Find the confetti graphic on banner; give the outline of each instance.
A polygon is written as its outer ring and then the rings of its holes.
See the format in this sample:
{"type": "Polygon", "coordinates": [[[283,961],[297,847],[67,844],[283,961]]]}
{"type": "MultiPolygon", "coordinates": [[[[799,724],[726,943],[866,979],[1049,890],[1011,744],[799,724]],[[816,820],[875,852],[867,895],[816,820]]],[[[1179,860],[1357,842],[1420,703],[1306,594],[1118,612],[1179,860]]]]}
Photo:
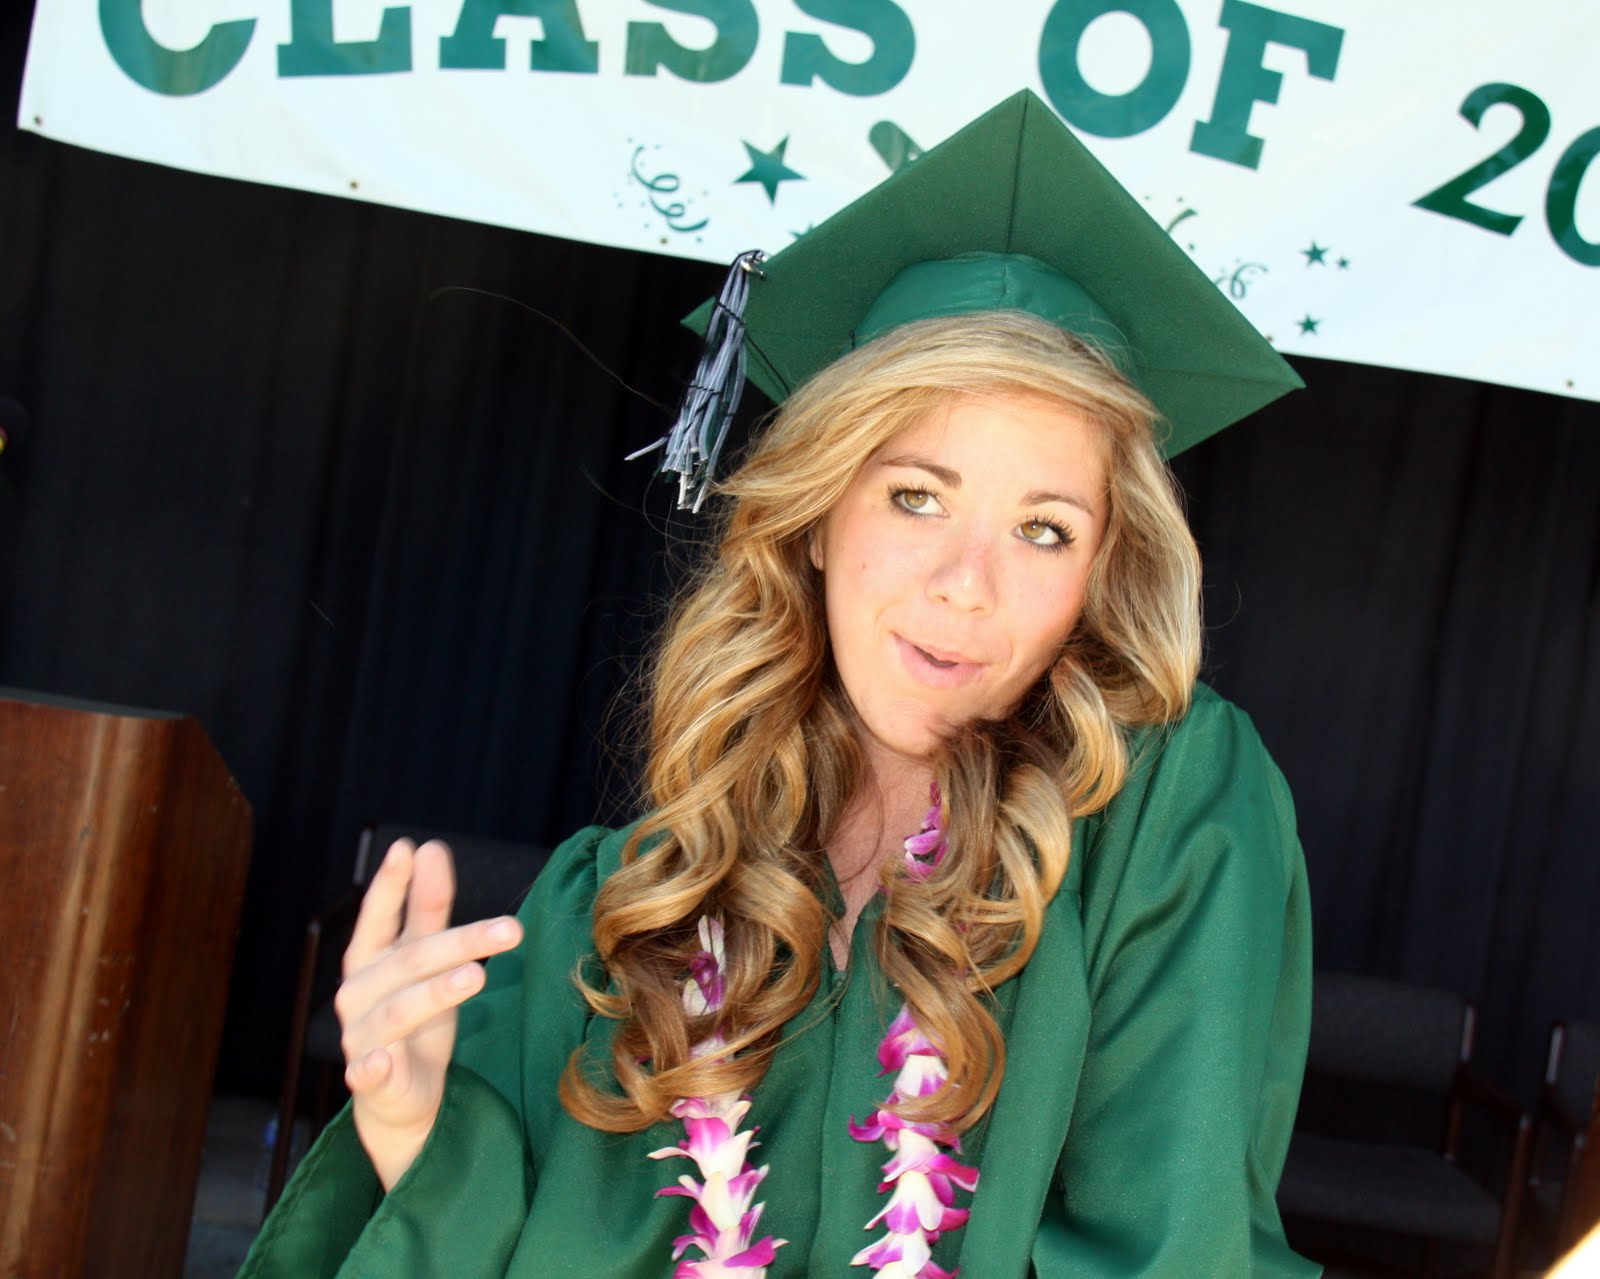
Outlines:
{"type": "MultiPolygon", "coordinates": [[[[630,137],[629,144],[633,147],[628,168],[628,181],[644,191],[636,206],[654,215],[654,220],[647,216],[642,224],[646,230],[662,228],[679,235],[693,235],[709,226],[709,217],[694,218],[693,201],[682,196],[683,182],[678,174],[660,167],[662,144],[636,144],[630,137]]],[[[619,209],[625,203],[619,194],[616,198],[619,209]]],[[[700,198],[708,196],[708,191],[700,190],[700,198]]],[[[702,237],[694,235],[697,243],[702,237]]]]}

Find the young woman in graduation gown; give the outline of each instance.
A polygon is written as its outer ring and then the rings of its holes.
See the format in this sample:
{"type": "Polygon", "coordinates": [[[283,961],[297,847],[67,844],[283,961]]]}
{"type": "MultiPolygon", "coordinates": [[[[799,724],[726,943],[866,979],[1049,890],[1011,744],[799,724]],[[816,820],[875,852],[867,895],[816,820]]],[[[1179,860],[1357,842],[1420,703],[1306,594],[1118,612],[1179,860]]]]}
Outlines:
{"type": "Polygon", "coordinates": [[[353,1102],[310,1151],[258,1239],[243,1275],[643,1279],[867,1274],[1082,1279],[1315,1276],[1285,1244],[1273,1199],[1295,1112],[1309,1022],[1310,930],[1304,869],[1286,788],[1245,715],[1197,683],[1199,563],[1158,445],[1158,424],[1138,315],[1082,297],[1085,268],[1019,253],[1014,217],[1004,243],[898,269],[886,289],[871,283],[852,351],[801,384],[728,481],[719,547],[681,599],[653,661],[648,817],[624,830],[585,829],[559,848],[513,920],[448,929],[449,858],[440,846],[391,849],[368,892],[339,997],[353,1102]],[[1111,348],[1132,333],[1133,363],[1111,348]]]}

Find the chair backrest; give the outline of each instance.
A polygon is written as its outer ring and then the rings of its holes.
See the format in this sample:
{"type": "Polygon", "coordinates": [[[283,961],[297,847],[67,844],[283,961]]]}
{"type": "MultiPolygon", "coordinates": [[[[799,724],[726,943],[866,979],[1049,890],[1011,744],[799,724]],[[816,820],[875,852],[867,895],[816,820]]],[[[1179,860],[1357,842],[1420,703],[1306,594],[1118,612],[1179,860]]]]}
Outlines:
{"type": "Polygon", "coordinates": [[[534,845],[440,832],[397,823],[387,823],[371,828],[370,844],[364,844],[358,856],[358,875],[364,860],[367,874],[376,869],[377,860],[395,839],[405,837],[420,843],[429,838],[443,839],[451,848],[454,859],[457,887],[451,922],[456,925],[515,911],[550,857],[551,849],[534,845]]]}
{"type": "Polygon", "coordinates": [[[1600,1079],[1600,1023],[1576,1019],[1553,1026],[1546,1075],[1551,1098],[1568,1127],[1581,1131],[1589,1125],[1597,1103],[1596,1089],[1600,1079]]]}
{"type": "Polygon", "coordinates": [[[1326,1075],[1446,1095],[1450,1093],[1458,1065],[1470,1059],[1474,1018],[1473,1008],[1462,996],[1448,991],[1344,973],[1318,972],[1315,977],[1308,1068],[1326,1075]]]}

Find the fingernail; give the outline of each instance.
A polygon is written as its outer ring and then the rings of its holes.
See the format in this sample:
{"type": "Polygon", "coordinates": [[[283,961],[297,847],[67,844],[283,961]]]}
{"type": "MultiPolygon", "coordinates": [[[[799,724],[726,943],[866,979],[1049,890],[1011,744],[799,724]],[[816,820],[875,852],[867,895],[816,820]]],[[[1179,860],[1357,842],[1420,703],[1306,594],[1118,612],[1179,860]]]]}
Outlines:
{"type": "Polygon", "coordinates": [[[449,980],[451,986],[456,989],[466,989],[474,982],[476,975],[476,969],[469,965],[457,969],[451,973],[449,980]]]}
{"type": "Polygon", "coordinates": [[[517,926],[512,920],[501,920],[492,925],[488,931],[488,939],[493,942],[503,942],[513,940],[517,934],[517,926]]]}

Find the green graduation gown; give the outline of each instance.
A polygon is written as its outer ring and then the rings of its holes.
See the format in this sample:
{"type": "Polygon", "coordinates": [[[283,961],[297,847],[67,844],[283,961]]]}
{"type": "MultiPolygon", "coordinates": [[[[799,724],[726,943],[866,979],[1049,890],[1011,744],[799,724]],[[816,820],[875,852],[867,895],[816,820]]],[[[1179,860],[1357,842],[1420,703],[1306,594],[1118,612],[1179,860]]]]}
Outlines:
{"type": "MultiPolygon", "coordinates": [[[[1076,822],[1069,872],[1027,968],[995,992],[1009,1055],[1002,1088],[989,1120],[963,1138],[963,1159],[982,1168],[969,1223],[938,1240],[933,1259],[969,1278],[1307,1277],[1320,1271],[1286,1246],[1273,1199],[1298,1100],[1311,1009],[1310,924],[1304,866],[1287,789],[1245,714],[1200,686],[1192,710],[1178,726],[1136,734],[1131,779],[1105,812],[1076,822]]],[[[466,1279],[668,1279],[673,1238],[685,1232],[689,1200],[656,1194],[693,1165],[646,1155],[681,1139],[676,1122],[620,1137],[583,1127],[561,1109],[555,1084],[571,1050],[583,1040],[605,1062],[614,1025],[590,1015],[567,976],[590,947],[590,916],[597,885],[617,867],[625,833],[589,827],[557,850],[520,912],[527,933],[520,949],[491,962],[488,988],[467,1006],[440,1116],[422,1154],[385,1197],[344,1112],[313,1147],[261,1231],[240,1279],[438,1275],[466,1279]]],[[[868,904],[845,973],[828,966],[815,1000],[792,1023],[745,1121],[760,1128],[752,1162],[768,1164],[761,1231],[785,1239],[769,1278],[854,1275],[849,1259],[883,1232],[863,1229],[886,1201],[877,1189],[884,1148],[850,1138],[847,1119],[865,1119],[888,1092],[874,1053],[898,1005],[875,966],[871,942],[877,905],[868,904]]]]}

